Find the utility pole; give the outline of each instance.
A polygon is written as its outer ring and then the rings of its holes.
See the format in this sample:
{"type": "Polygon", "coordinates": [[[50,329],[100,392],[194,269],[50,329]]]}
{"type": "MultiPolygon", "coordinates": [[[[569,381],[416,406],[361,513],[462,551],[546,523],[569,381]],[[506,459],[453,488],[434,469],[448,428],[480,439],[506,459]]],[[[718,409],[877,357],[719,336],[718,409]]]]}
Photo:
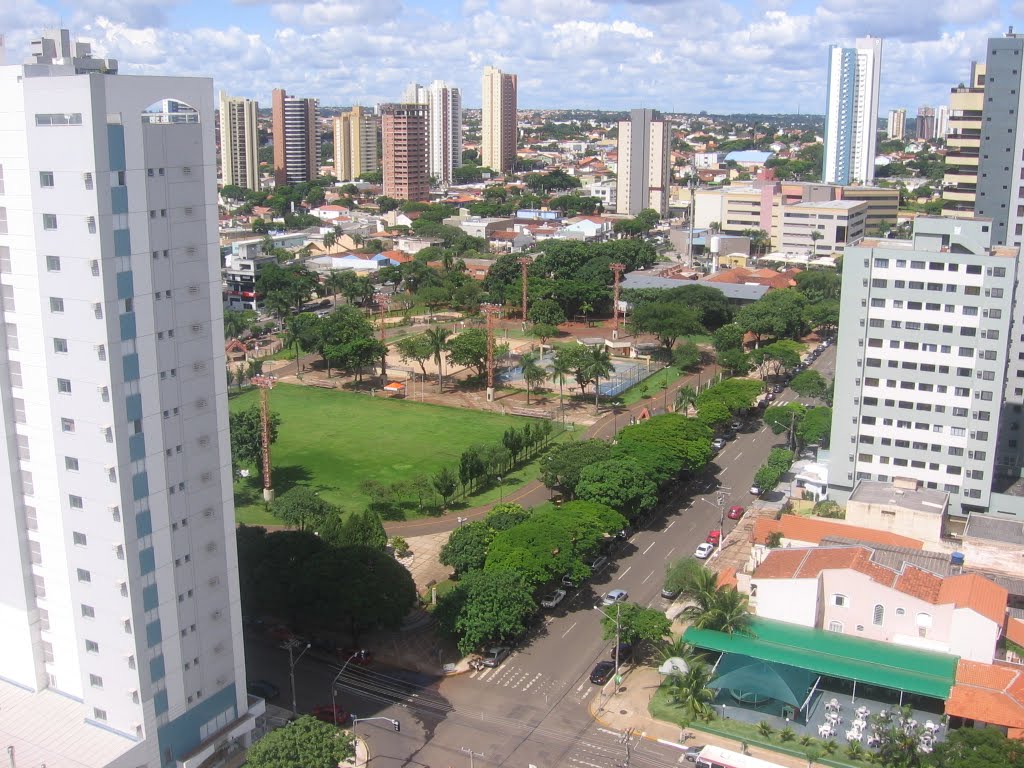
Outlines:
{"type": "Polygon", "coordinates": [[[273,385],[273,379],[267,376],[261,376],[252,377],[251,382],[260,390],[261,445],[261,451],[263,483],[263,493],[264,501],[268,503],[273,501],[275,496],[272,483],[271,470],[271,448],[269,401],[269,391],[273,385]]]}
{"type": "Polygon", "coordinates": [[[695,207],[696,167],[694,167],[688,183],[690,194],[690,198],[688,236],[688,256],[690,269],[694,268],[693,259],[693,234],[695,207]]]}
{"type": "Polygon", "coordinates": [[[494,396],[494,317],[500,313],[501,307],[496,304],[482,304],[481,311],[486,315],[487,343],[487,355],[486,359],[487,367],[487,383],[486,398],[487,402],[493,402],[494,396]]]}
{"type": "Polygon", "coordinates": [[[389,295],[382,293],[378,293],[373,297],[379,309],[380,315],[380,340],[383,346],[381,362],[381,377],[382,387],[386,382],[386,369],[387,347],[385,336],[385,318],[388,307],[389,299],[389,295]]]}
{"type": "Polygon", "coordinates": [[[297,701],[295,679],[295,666],[302,657],[312,646],[308,642],[296,658],[293,651],[304,644],[297,639],[294,638],[284,643],[282,647],[288,651],[289,657],[289,664],[290,682],[292,697],[292,711],[293,715],[297,715],[297,701]]]}
{"type": "Polygon", "coordinates": [[[609,268],[613,271],[614,279],[613,318],[613,327],[612,336],[613,340],[618,340],[619,336],[619,308],[620,286],[620,278],[625,268],[625,264],[617,262],[609,265],[609,268]]]}
{"type": "Polygon", "coordinates": [[[524,324],[524,331],[527,320],[528,280],[527,272],[529,264],[532,263],[532,258],[528,256],[521,256],[516,260],[521,266],[521,279],[522,287],[521,306],[522,320],[524,324]]]}
{"type": "Polygon", "coordinates": [[[474,768],[474,758],[477,757],[483,758],[485,755],[482,753],[475,753],[471,748],[467,747],[462,747],[461,750],[469,755],[470,763],[470,768],[474,768]]]}
{"type": "Polygon", "coordinates": [[[631,741],[632,737],[635,732],[635,728],[630,728],[623,732],[619,743],[624,745],[626,752],[626,760],[622,767],[623,768],[630,768],[631,754],[632,745],[631,741]]]}

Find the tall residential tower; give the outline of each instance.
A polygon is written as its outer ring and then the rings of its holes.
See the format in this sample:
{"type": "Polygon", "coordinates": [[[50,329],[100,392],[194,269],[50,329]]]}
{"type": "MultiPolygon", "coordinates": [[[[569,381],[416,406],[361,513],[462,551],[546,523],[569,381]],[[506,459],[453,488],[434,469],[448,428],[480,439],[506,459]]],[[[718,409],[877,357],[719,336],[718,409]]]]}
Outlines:
{"type": "Polygon", "coordinates": [[[670,171],[671,125],[652,109],[635,109],[630,112],[630,120],[618,122],[617,208],[617,213],[636,216],[641,210],[648,208],[655,209],[662,217],[668,214],[669,189],[671,181],[670,171]]]}
{"type": "Polygon", "coordinates": [[[906,109],[900,108],[901,109],[890,110],[888,114],[887,127],[887,138],[902,141],[905,137],[906,109]]]}
{"type": "Polygon", "coordinates": [[[942,192],[944,216],[973,217],[977,187],[985,87],[985,65],[972,61],[969,85],[961,85],[951,90],[948,132],[945,136],[947,150],[942,192]]]}
{"type": "Polygon", "coordinates": [[[221,92],[219,110],[221,165],[222,184],[227,185],[235,185],[253,190],[259,190],[259,167],[258,154],[259,134],[257,121],[258,105],[255,100],[231,97],[221,92]]]}
{"type": "Polygon", "coordinates": [[[318,126],[318,103],[316,99],[291,97],[281,88],[272,91],[272,127],[275,183],[279,185],[302,183],[316,178],[318,172],[320,151],[320,140],[318,126]]]}
{"type": "Polygon", "coordinates": [[[481,161],[483,165],[499,173],[512,169],[516,157],[518,128],[517,119],[517,76],[513,74],[506,74],[488,65],[484,70],[482,82],[482,132],[481,161]]]}
{"type": "Polygon", "coordinates": [[[4,330],[0,343],[0,512],[0,688],[6,714],[5,743],[20,765],[132,768],[196,765],[248,741],[264,705],[246,694],[235,537],[218,250],[214,92],[210,79],[119,75],[114,61],[92,59],[87,44],[72,45],[68,31],[57,29],[34,43],[31,63],[0,67],[0,297],[4,330]],[[189,108],[163,111],[169,97],[189,108]]]}
{"type": "Polygon", "coordinates": [[[383,194],[397,199],[412,200],[428,200],[430,191],[428,168],[427,133],[428,109],[425,105],[407,104],[384,104],[379,107],[382,117],[383,178],[383,194]]]}
{"type": "Polygon", "coordinates": [[[354,106],[351,110],[334,118],[333,123],[334,145],[334,166],[336,179],[348,181],[355,180],[361,175],[375,171],[379,168],[378,154],[379,140],[378,134],[379,119],[360,106],[354,106]]]}
{"type": "Polygon", "coordinates": [[[826,111],[823,179],[824,183],[847,184],[855,182],[866,184],[873,182],[881,65],[882,39],[867,37],[856,40],[856,48],[831,47],[829,55],[828,88],[826,111]]]}
{"type": "Polygon", "coordinates": [[[440,80],[434,80],[428,88],[411,82],[403,94],[403,103],[424,105],[428,106],[428,158],[429,174],[438,185],[447,186],[453,182],[453,170],[462,166],[462,103],[460,90],[440,80]]]}

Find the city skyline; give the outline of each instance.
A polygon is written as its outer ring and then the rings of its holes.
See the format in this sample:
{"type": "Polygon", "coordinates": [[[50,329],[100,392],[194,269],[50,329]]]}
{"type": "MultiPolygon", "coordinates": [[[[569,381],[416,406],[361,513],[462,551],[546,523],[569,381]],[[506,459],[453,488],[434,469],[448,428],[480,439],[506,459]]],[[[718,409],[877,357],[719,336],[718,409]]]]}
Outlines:
{"type": "Polygon", "coordinates": [[[479,108],[481,95],[475,74],[488,64],[519,74],[522,109],[567,107],[625,110],[640,104],[666,112],[734,112],[823,114],[825,106],[824,58],[831,43],[850,45],[856,37],[871,34],[887,40],[879,110],[945,103],[949,90],[984,52],[986,38],[1003,33],[1013,21],[1011,4],[990,0],[969,7],[923,6],[912,29],[886,6],[834,0],[820,4],[740,3],[710,6],[646,2],[614,3],[580,0],[552,7],[534,0],[467,0],[457,7],[434,0],[387,0],[383,3],[262,2],[255,0],[198,4],[63,2],[56,0],[31,0],[0,12],[0,27],[6,36],[10,63],[28,56],[28,42],[39,28],[65,21],[100,54],[120,59],[126,74],[163,73],[214,77],[216,89],[267,103],[275,86],[316,98],[325,106],[389,102],[409,82],[443,79],[462,89],[466,108],[479,108]]]}

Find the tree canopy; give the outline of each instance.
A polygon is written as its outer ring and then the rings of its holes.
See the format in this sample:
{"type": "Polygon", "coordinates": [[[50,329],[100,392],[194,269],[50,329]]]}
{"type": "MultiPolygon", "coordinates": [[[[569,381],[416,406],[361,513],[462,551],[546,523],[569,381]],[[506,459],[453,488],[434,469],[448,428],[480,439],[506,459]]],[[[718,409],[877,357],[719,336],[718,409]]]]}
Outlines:
{"type": "Polygon", "coordinates": [[[582,470],[592,464],[604,461],[611,455],[611,447],[607,442],[595,439],[590,440],[572,441],[554,445],[540,460],[541,480],[547,488],[560,488],[571,497],[575,494],[582,470]]]}
{"type": "Polygon", "coordinates": [[[772,337],[777,339],[790,338],[799,338],[804,328],[804,318],[807,301],[804,295],[795,289],[770,290],[761,300],[742,307],[736,314],[735,321],[742,329],[755,335],[758,341],[765,337],[772,337]]]}
{"type": "Polygon", "coordinates": [[[632,323],[638,332],[653,334],[663,346],[666,351],[670,351],[678,338],[703,332],[704,328],[701,325],[696,311],[680,303],[659,301],[640,304],[633,312],[632,323]]]}
{"type": "Polygon", "coordinates": [[[246,754],[246,765],[252,768],[336,768],[340,762],[350,759],[355,755],[353,735],[336,727],[332,724],[323,722],[309,715],[305,715],[282,727],[271,730],[251,747],[246,754]]]}
{"type": "Polygon", "coordinates": [[[616,458],[608,461],[595,463],[583,468],[580,474],[580,480],[576,487],[576,495],[582,500],[604,504],[618,511],[630,520],[653,508],[657,502],[657,485],[644,470],[640,464],[631,458],[616,458]]]}
{"type": "MultiPolygon", "coordinates": [[[[262,426],[259,405],[253,405],[245,409],[230,412],[229,419],[232,460],[234,468],[244,463],[254,465],[262,472],[262,426]]],[[[271,444],[276,442],[281,421],[280,415],[272,411],[269,415],[269,431],[271,444]]]]}

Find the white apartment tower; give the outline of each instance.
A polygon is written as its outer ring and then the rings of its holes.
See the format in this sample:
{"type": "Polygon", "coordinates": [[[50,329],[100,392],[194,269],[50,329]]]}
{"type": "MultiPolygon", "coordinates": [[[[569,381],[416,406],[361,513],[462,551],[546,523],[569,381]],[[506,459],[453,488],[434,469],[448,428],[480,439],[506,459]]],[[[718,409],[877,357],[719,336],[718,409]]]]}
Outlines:
{"type": "Polygon", "coordinates": [[[1024,345],[1013,307],[1021,300],[1019,248],[993,245],[992,220],[918,216],[912,240],[866,239],[845,251],[831,444],[830,496],[842,502],[860,480],[891,482],[912,480],[924,487],[950,493],[950,514],[964,516],[977,513],[1024,517],[1021,471],[1024,454],[1021,425],[1024,420],[1024,345]]]}
{"type": "Polygon", "coordinates": [[[889,110],[887,124],[887,138],[894,140],[904,140],[905,135],[906,113],[906,109],[900,107],[900,109],[889,110]]]}
{"type": "Polygon", "coordinates": [[[453,170],[462,166],[462,103],[460,90],[441,80],[434,80],[428,88],[415,83],[409,84],[403,94],[403,103],[428,106],[428,161],[429,173],[437,185],[447,187],[453,183],[453,170]]]}
{"type": "Polygon", "coordinates": [[[671,181],[670,170],[671,126],[653,109],[633,109],[630,114],[630,119],[618,122],[618,154],[616,204],[616,213],[634,216],[644,209],[655,209],[662,217],[668,214],[669,189],[671,181]]]}
{"type": "Polygon", "coordinates": [[[72,45],[68,31],[58,29],[33,43],[34,58],[24,65],[0,66],[0,298],[4,331],[0,338],[0,464],[0,576],[0,692],[11,764],[129,768],[196,765],[247,743],[264,705],[246,693],[235,540],[218,257],[214,94],[210,79],[118,75],[116,62],[92,59],[87,44],[72,45]],[[161,110],[168,97],[191,108],[170,113],[161,110]]]}
{"type": "Polygon", "coordinates": [[[259,190],[259,170],[258,151],[259,135],[257,119],[258,103],[250,99],[231,97],[221,91],[219,110],[221,165],[221,176],[223,185],[235,185],[253,190],[259,190]]]}
{"type": "Polygon", "coordinates": [[[882,42],[881,38],[867,37],[856,40],[856,48],[831,47],[829,55],[827,105],[826,110],[823,182],[844,185],[854,183],[869,184],[873,181],[880,81],[882,42]]]}
{"type": "Polygon", "coordinates": [[[510,170],[513,166],[516,157],[518,128],[517,119],[517,75],[504,73],[495,67],[487,66],[484,70],[482,81],[481,158],[482,165],[500,173],[510,170]]]}

